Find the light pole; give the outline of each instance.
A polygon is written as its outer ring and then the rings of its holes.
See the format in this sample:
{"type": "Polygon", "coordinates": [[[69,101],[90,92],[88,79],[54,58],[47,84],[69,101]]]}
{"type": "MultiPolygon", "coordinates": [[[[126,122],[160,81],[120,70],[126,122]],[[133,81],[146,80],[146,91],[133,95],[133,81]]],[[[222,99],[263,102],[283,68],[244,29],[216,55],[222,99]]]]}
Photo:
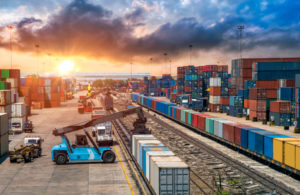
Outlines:
{"type": "Polygon", "coordinates": [[[151,56],[150,60],[149,58],[150,62],[149,74],[150,74],[149,76],[151,76],[151,75],[150,71],[151,73],[151,70],[153,58],[151,56]]]}
{"type": "Polygon", "coordinates": [[[36,52],[37,56],[37,60],[36,64],[37,62],[36,67],[36,74],[38,74],[38,64],[39,64],[38,60],[39,46],[40,48],[39,44],[35,44],[36,52]]]}
{"type": "Polygon", "coordinates": [[[237,26],[238,31],[239,29],[239,46],[240,60],[242,57],[242,33],[245,27],[243,26],[245,25],[239,25],[240,26],[237,26]]]}
{"type": "Polygon", "coordinates": [[[190,65],[192,65],[191,62],[191,54],[193,45],[191,43],[189,46],[189,55],[190,65]]]}
{"type": "MultiPolygon", "coordinates": [[[[168,53],[164,53],[163,55],[165,56],[165,62],[167,68],[167,59],[168,53]]],[[[166,70],[166,72],[167,72],[167,71],[166,70]]]]}
{"type": "Polygon", "coordinates": [[[12,30],[15,28],[11,25],[7,26],[7,27],[10,33],[10,60],[11,70],[12,68],[12,30]]]}

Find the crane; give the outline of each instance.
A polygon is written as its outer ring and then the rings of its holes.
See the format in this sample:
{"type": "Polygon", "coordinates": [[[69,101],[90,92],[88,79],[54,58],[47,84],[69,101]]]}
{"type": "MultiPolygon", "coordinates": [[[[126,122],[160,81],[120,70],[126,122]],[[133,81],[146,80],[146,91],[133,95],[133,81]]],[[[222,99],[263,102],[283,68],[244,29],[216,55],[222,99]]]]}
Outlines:
{"type": "Polygon", "coordinates": [[[52,148],[51,157],[53,161],[60,165],[69,162],[96,162],[113,163],[115,160],[115,155],[111,148],[112,147],[98,147],[90,135],[86,128],[102,123],[122,118],[135,113],[139,116],[133,124],[134,128],[131,134],[150,134],[149,130],[146,128],[145,124],[147,120],[144,116],[143,111],[141,107],[135,107],[122,111],[118,112],[98,118],[76,124],[53,130],[53,135],[57,136],[61,136],[62,143],[57,145],[52,148]],[[81,135],[77,134],[75,144],[72,145],[66,135],[66,134],[78,131],[83,129],[85,135],[81,135]],[[93,148],[88,145],[87,137],[92,144],[93,148]]]}

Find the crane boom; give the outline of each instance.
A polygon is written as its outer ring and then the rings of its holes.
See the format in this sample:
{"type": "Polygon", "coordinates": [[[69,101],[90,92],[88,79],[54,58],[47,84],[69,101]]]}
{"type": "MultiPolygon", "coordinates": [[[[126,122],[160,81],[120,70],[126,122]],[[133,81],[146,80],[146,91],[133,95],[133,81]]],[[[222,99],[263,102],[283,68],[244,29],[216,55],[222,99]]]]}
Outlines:
{"type": "Polygon", "coordinates": [[[122,111],[118,112],[108,115],[98,118],[83,122],[73,125],[68,126],[58,129],[53,130],[53,135],[58,136],[62,136],[68,133],[74,132],[79,130],[82,129],[97,125],[98,124],[113,120],[114,120],[125,117],[129,115],[137,113],[138,117],[133,126],[140,132],[146,131],[145,124],[147,120],[144,116],[143,111],[141,107],[135,107],[122,111]]]}

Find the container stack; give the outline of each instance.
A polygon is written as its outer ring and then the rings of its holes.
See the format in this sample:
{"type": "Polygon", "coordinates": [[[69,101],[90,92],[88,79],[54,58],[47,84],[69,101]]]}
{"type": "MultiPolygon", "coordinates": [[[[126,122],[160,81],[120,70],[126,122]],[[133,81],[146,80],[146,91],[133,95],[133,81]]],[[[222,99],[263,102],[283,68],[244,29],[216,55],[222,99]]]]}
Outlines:
{"type": "Polygon", "coordinates": [[[290,114],[291,108],[290,101],[279,100],[277,101],[272,101],[270,104],[270,121],[274,121],[274,124],[278,126],[290,126],[291,124],[291,118],[290,114]]]}
{"type": "Polygon", "coordinates": [[[25,79],[21,79],[21,84],[20,91],[21,95],[25,97],[25,101],[28,106],[31,106],[32,109],[38,109],[54,107],[59,107],[60,105],[61,99],[65,100],[66,91],[71,85],[69,81],[67,86],[67,83],[60,78],[62,77],[56,77],[44,78],[32,75],[31,76],[27,76],[25,79]]]}
{"type": "Polygon", "coordinates": [[[217,111],[221,108],[219,108],[221,95],[221,78],[219,77],[215,77],[217,78],[210,78],[209,81],[210,90],[209,103],[209,107],[211,111],[217,111]]]}
{"type": "Polygon", "coordinates": [[[261,121],[266,119],[266,111],[267,107],[266,102],[266,90],[264,89],[253,88],[249,89],[249,106],[250,112],[249,114],[250,120],[257,121],[261,121]]]}
{"type": "Polygon", "coordinates": [[[0,157],[8,153],[9,147],[8,148],[9,144],[8,142],[9,140],[9,135],[8,118],[8,114],[4,113],[0,113],[0,157]]]}

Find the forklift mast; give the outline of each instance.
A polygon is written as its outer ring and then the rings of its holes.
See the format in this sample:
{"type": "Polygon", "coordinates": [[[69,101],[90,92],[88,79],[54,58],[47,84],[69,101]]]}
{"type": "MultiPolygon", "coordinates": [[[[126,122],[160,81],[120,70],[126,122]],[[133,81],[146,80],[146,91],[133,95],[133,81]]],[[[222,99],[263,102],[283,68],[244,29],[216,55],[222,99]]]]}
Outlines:
{"type": "Polygon", "coordinates": [[[141,107],[135,107],[122,111],[118,112],[98,118],[83,122],[73,125],[68,126],[58,129],[53,130],[53,135],[58,136],[64,136],[65,134],[73,132],[93,126],[97,125],[97,124],[118,119],[123,118],[129,115],[134,114],[136,113],[138,116],[138,120],[137,118],[133,125],[134,127],[133,134],[149,134],[149,132],[145,125],[147,121],[147,120],[144,115],[143,111],[141,107]]]}

